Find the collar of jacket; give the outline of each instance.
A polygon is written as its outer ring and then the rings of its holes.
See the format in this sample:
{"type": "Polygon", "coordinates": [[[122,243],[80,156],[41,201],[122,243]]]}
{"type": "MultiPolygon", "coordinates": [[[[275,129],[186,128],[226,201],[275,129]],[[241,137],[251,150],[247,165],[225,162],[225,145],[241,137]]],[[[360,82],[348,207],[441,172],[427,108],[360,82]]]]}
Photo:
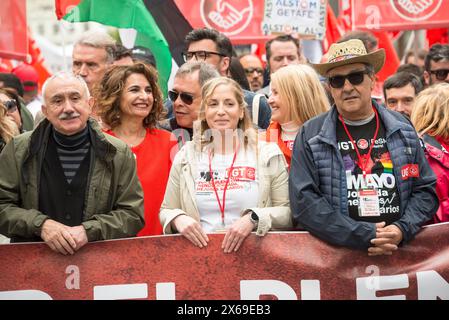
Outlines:
{"type": "MultiPolygon", "coordinates": [[[[93,119],[89,117],[87,125],[89,129],[90,138],[91,136],[92,149],[99,158],[105,161],[110,162],[114,157],[117,151],[115,147],[110,143],[107,140],[104,133],[101,131],[100,127],[97,122],[93,119]]],[[[51,131],[52,125],[47,119],[43,119],[39,124],[34,130],[31,136],[30,141],[30,147],[28,151],[27,159],[38,154],[40,151],[45,149],[51,131]]]]}
{"type": "MultiPolygon", "coordinates": [[[[409,124],[405,117],[399,114],[395,117],[392,113],[393,111],[388,110],[386,107],[378,105],[376,101],[372,98],[372,104],[378,112],[379,117],[383,123],[386,131],[386,139],[394,133],[401,130],[410,130],[411,124],[409,124]],[[400,121],[399,117],[402,117],[404,121],[400,121]]],[[[335,103],[332,108],[328,113],[325,119],[321,130],[319,135],[323,141],[337,148],[336,135],[336,127],[338,119],[338,114],[337,109],[335,103]]]]}

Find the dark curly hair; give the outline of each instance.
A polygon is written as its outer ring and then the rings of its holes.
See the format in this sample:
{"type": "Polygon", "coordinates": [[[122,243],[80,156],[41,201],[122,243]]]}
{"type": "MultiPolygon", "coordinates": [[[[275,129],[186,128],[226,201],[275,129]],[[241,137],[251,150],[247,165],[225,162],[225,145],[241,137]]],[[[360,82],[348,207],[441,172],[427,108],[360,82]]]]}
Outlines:
{"type": "Polygon", "coordinates": [[[148,128],[155,128],[158,121],[163,119],[164,113],[162,93],[157,83],[157,71],[151,66],[141,63],[134,63],[136,64],[125,66],[113,66],[106,72],[94,93],[95,101],[95,110],[105,124],[109,126],[112,130],[121,124],[121,116],[120,101],[127,78],[132,74],[143,74],[150,84],[154,100],[152,110],[143,121],[143,127],[148,128]]]}

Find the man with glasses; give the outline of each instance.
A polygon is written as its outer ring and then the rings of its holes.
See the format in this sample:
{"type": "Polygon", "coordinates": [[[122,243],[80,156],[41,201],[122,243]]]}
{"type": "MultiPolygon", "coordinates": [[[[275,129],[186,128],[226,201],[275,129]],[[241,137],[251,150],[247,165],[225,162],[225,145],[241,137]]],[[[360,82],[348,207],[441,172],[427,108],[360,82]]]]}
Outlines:
{"type": "MultiPolygon", "coordinates": [[[[230,39],[223,34],[214,29],[203,28],[201,29],[195,29],[188,33],[185,40],[187,50],[183,54],[184,61],[188,62],[193,61],[203,61],[213,66],[218,71],[221,76],[228,76],[231,59],[234,55],[234,51],[230,39]]],[[[256,94],[250,91],[244,90],[244,99],[247,104],[249,112],[253,120],[257,124],[259,128],[265,129],[269,126],[271,115],[271,110],[266,99],[260,95],[255,98],[256,94]]],[[[166,107],[170,114],[170,106],[166,104],[166,107]]]]}
{"type": "Polygon", "coordinates": [[[313,65],[319,74],[326,77],[335,103],[331,110],[305,123],[301,129],[294,144],[289,183],[290,200],[293,217],[296,223],[318,237],[333,244],[366,250],[369,255],[392,255],[399,245],[411,241],[422,225],[432,218],[438,207],[438,199],[435,192],[436,179],[426,160],[417,135],[411,124],[402,115],[380,106],[371,97],[375,76],[385,63],[385,50],[381,49],[368,54],[362,41],[356,39],[334,44],[330,48],[327,63],[313,65]]]}
{"type": "Polygon", "coordinates": [[[255,92],[261,89],[263,85],[263,79],[264,81],[263,74],[264,72],[262,63],[258,56],[251,54],[247,54],[242,56],[241,56],[239,60],[243,67],[248,81],[250,85],[251,91],[255,92]]]}
{"type": "Polygon", "coordinates": [[[449,44],[434,44],[430,49],[425,59],[425,65],[424,78],[427,86],[435,84],[444,82],[449,83],[449,44]]]}
{"type": "Polygon", "coordinates": [[[177,71],[174,78],[173,88],[168,93],[169,99],[173,106],[173,111],[174,115],[170,118],[165,120],[160,123],[160,127],[172,132],[177,137],[179,149],[188,141],[191,141],[193,134],[193,123],[198,117],[201,101],[201,88],[208,79],[220,76],[216,69],[209,64],[202,62],[187,62],[180,67],[177,71]]]}
{"type": "Polygon", "coordinates": [[[89,93],[87,85],[81,77],[66,73],[59,73],[46,80],[42,90],[44,101],[42,109],[46,117],[35,130],[15,137],[5,147],[0,155],[0,233],[11,238],[11,242],[43,241],[54,251],[65,255],[73,254],[90,241],[129,237],[135,236],[144,225],[143,210],[143,193],[136,172],[136,164],[132,152],[122,141],[103,133],[96,122],[89,118],[93,101],[89,93]]]}

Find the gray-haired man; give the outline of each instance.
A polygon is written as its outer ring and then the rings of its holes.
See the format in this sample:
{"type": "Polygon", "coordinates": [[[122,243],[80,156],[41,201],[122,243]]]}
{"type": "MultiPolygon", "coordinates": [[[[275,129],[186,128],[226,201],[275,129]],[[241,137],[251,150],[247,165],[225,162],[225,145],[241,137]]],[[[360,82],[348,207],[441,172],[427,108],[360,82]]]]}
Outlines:
{"type": "Polygon", "coordinates": [[[82,77],[86,82],[91,94],[95,84],[99,82],[110,65],[114,62],[115,58],[114,54],[115,50],[115,42],[108,34],[97,31],[92,31],[84,34],[77,40],[74,46],[72,56],[73,63],[72,68],[73,73],[82,77]]]}
{"type": "Polygon", "coordinates": [[[132,152],[122,141],[103,133],[96,122],[89,119],[92,102],[86,84],[81,77],[66,73],[62,73],[49,78],[43,86],[44,103],[42,109],[46,117],[33,131],[17,136],[7,144],[0,155],[0,233],[10,237],[12,242],[37,241],[43,240],[52,250],[64,254],[73,254],[89,241],[102,240],[135,236],[144,225],[143,212],[143,194],[140,183],[136,175],[136,164],[132,152]]]}

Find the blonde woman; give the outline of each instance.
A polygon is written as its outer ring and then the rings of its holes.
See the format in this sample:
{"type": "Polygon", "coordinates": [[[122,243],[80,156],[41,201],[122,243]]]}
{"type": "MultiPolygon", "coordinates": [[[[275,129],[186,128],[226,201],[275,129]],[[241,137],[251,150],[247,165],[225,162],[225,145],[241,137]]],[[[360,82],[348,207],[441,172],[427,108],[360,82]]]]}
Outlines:
{"type": "Polygon", "coordinates": [[[208,244],[209,239],[207,233],[226,231],[222,246],[225,253],[237,251],[251,231],[257,230],[257,235],[263,236],[272,228],[291,227],[291,220],[288,196],[288,176],[285,161],[281,151],[276,144],[257,140],[257,133],[253,128],[244,100],[242,89],[234,80],[224,77],[219,77],[207,81],[202,89],[202,100],[199,117],[194,132],[193,141],[189,142],[179,151],[174,160],[160,214],[160,218],[164,233],[180,233],[200,249],[208,244]]]}
{"type": "Polygon", "coordinates": [[[4,103],[0,101],[0,153],[4,146],[11,140],[13,136],[19,134],[18,128],[14,121],[7,114],[14,111],[13,109],[17,109],[17,106],[12,103],[8,102],[4,103]]]}
{"type": "Polygon", "coordinates": [[[268,102],[272,110],[271,123],[264,136],[266,141],[275,142],[278,144],[290,166],[293,144],[296,136],[301,126],[308,120],[328,110],[329,104],[326,94],[315,71],[310,67],[306,65],[291,65],[280,69],[271,75],[271,89],[272,93],[269,98],[268,102]]]}
{"type": "Polygon", "coordinates": [[[449,111],[449,84],[443,83],[428,88],[420,93],[417,98],[411,114],[411,119],[418,133],[423,139],[425,143],[425,151],[427,159],[437,178],[436,190],[440,204],[439,208],[433,219],[433,223],[445,222],[449,221],[449,111]]]}

